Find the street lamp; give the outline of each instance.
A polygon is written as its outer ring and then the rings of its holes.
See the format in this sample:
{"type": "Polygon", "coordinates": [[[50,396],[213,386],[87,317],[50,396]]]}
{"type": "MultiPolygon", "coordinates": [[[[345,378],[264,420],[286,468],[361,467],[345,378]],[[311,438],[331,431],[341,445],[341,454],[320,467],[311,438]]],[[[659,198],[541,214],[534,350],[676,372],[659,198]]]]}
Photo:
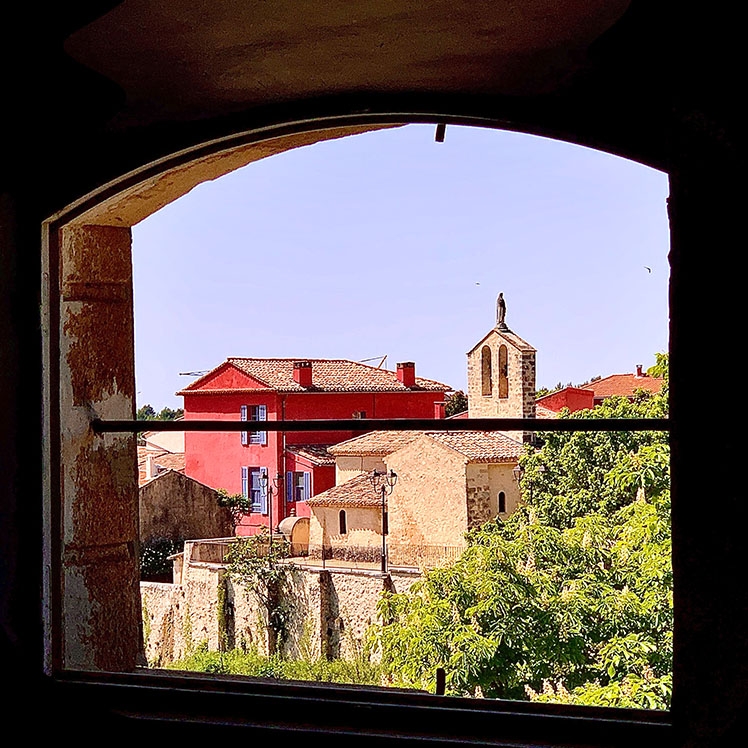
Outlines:
{"type": "Polygon", "coordinates": [[[397,475],[393,470],[387,471],[381,471],[374,469],[369,477],[374,491],[381,495],[382,528],[381,570],[383,575],[388,574],[387,544],[388,522],[386,496],[392,493],[397,481],[397,475]]]}
{"type": "Polygon", "coordinates": [[[278,489],[280,480],[280,475],[277,473],[275,478],[270,481],[267,471],[262,471],[260,478],[260,482],[267,494],[268,500],[269,526],[270,533],[269,546],[269,556],[272,556],[273,534],[274,534],[273,525],[273,497],[274,489],[278,489]]]}
{"type": "MultiPolygon", "coordinates": [[[[512,474],[519,487],[521,487],[521,483],[526,471],[524,467],[518,463],[512,470],[512,474]]],[[[546,466],[543,464],[538,464],[535,468],[535,473],[542,475],[546,472],[546,466]]],[[[528,487],[530,500],[532,500],[533,486],[533,482],[530,478],[528,481],[528,487]]]]}

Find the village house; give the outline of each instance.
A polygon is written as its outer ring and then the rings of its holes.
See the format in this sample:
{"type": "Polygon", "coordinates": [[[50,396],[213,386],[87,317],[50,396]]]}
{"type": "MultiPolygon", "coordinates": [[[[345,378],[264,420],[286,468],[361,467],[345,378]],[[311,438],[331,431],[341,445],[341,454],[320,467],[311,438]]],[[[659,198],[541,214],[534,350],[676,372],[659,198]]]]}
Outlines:
{"type": "MultiPolygon", "coordinates": [[[[397,371],[393,371],[343,359],[230,358],[177,393],[184,396],[184,419],[235,420],[260,422],[278,420],[390,418],[443,418],[445,396],[452,389],[446,384],[416,376],[415,364],[411,362],[397,363],[397,371]]],[[[251,500],[251,510],[237,527],[237,535],[252,535],[269,526],[275,529],[286,516],[309,516],[308,499],[335,485],[335,463],[325,451],[328,446],[347,439],[363,431],[276,432],[263,430],[256,425],[241,432],[206,433],[188,432],[185,437],[185,474],[209,486],[244,496],[251,500]]]]}
{"type": "Polygon", "coordinates": [[[496,517],[507,518],[516,508],[520,500],[519,486],[512,472],[523,449],[521,442],[498,432],[461,431],[431,431],[427,432],[378,432],[364,435],[329,448],[338,463],[338,476],[348,479],[308,501],[311,509],[309,548],[310,556],[357,561],[378,561],[381,557],[383,527],[387,528],[387,563],[395,566],[425,568],[456,558],[465,547],[465,533],[496,517]],[[381,484],[372,479],[374,470],[396,477],[394,484],[381,491],[381,484]]]}

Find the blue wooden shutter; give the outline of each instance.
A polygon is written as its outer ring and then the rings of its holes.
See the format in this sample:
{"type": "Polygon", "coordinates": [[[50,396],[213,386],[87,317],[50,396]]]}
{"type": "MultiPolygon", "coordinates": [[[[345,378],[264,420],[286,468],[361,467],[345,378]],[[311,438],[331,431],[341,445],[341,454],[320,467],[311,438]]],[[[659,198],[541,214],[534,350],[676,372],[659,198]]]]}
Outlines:
{"type": "MultiPolygon", "coordinates": [[[[267,485],[263,485],[262,481],[260,481],[261,512],[263,514],[268,514],[268,506],[267,485]]],[[[260,475],[264,475],[268,476],[267,484],[270,484],[270,480],[268,469],[265,467],[261,467],[259,470],[260,475]]]]}
{"type": "Polygon", "coordinates": [[[256,512],[260,512],[262,508],[262,492],[261,473],[259,469],[254,468],[249,471],[250,479],[251,511],[256,512]]]}
{"type": "Polygon", "coordinates": [[[311,498],[311,473],[307,472],[303,472],[303,500],[306,501],[311,498]]]}
{"type": "Polygon", "coordinates": [[[286,471],[286,501],[291,502],[295,501],[294,490],[294,480],[293,482],[294,474],[292,471],[286,471]]]}
{"type": "MultiPolygon", "coordinates": [[[[248,421],[248,406],[243,404],[240,408],[240,421],[248,421]]],[[[241,431],[241,444],[246,446],[249,442],[249,436],[248,431],[241,431]]]]}
{"type": "Polygon", "coordinates": [[[249,468],[242,465],[241,470],[241,490],[243,498],[249,498],[250,494],[249,473],[249,468]]]}
{"type": "MultiPolygon", "coordinates": [[[[258,421],[263,421],[267,420],[267,405],[256,405],[251,407],[251,420],[258,421]]],[[[252,444],[258,444],[263,445],[267,444],[267,431],[253,431],[250,433],[249,442],[252,444]]]]}
{"type": "MultiPolygon", "coordinates": [[[[258,405],[258,419],[263,421],[267,420],[267,410],[266,405],[258,405]]],[[[260,431],[260,444],[266,445],[267,441],[267,431],[260,431]]]]}

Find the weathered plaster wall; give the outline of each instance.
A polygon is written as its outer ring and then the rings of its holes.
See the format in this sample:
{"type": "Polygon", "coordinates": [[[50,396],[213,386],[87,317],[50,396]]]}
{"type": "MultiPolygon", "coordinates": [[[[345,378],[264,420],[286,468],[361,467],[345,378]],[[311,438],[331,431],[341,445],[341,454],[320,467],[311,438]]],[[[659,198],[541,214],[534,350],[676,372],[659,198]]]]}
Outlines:
{"type": "Polygon", "coordinates": [[[138,527],[137,462],[135,435],[124,434],[95,435],[90,427],[91,418],[126,419],[134,418],[134,366],[131,243],[130,229],[81,225],[61,230],[60,375],[60,455],[63,473],[61,485],[62,609],[64,639],[61,656],[64,667],[91,670],[133,670],[141,649],[138,557],[136,551],[138,527]]]}

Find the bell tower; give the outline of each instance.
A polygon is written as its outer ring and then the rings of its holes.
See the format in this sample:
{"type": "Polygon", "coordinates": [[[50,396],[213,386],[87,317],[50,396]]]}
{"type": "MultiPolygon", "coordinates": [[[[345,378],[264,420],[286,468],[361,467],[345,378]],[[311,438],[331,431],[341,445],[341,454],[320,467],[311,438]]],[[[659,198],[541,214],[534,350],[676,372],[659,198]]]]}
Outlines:
{"type": "MultiPolygon", "coordinates": [[[[467,354],[468,404],[468,414],[470,418],[535,418],[536,350],[524,340],[510,330],[506,323],[506,303],[501,292],[496,302],[496,324],[467,354]]],[[[510,436],[525,441],[529,440],[530,434],[526,432],[510,432],[510,436]]]]}

